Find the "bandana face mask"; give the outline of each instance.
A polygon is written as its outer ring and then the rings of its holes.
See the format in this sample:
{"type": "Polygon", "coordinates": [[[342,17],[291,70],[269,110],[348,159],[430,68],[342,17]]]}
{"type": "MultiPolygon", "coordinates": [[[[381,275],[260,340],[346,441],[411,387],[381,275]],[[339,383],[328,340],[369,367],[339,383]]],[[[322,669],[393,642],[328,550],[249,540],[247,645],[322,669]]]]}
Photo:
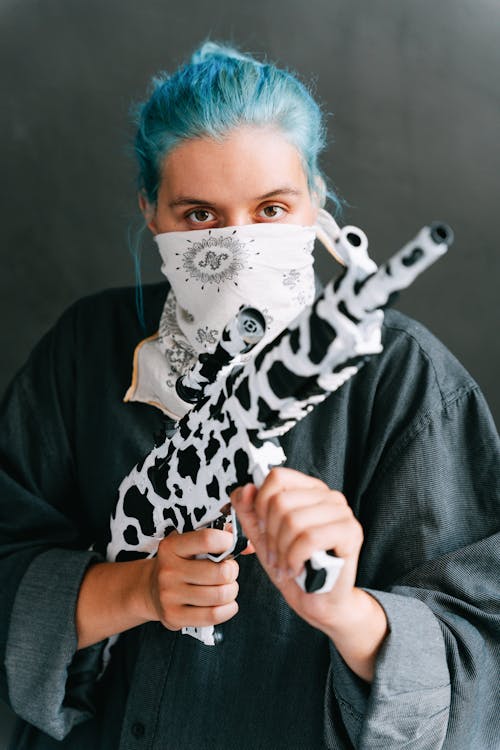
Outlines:
{"type": "Polygon", "coordinates": [[[175,381],[193,365],[199,353],[214,350],[224,327],[243,304],[259,309],[266,321],[266,334],[252,352],[251,357],[290,324],[305,307],[313,302],[315,290],[312,253],[315,239],[325,221],[334,223],[325,232],[331,236],[338,228],[330,216],[321,210],[317,227],[278,223],[264,223],[212,229],[162,233],[155,237],[163,263],[162,270],[171,285],[160,321],[158,334],[140,344],[135,353],[133,382],[124,399],[151,403],[175,419],[181,417],[191,408],[179,398],[175,390],[175,381]]]}
{"type": "Polygon", "coordinates": [[[163,261],[162,270],[170,283],[176,300],[176,314],[177,324],[195,352],[213,351],[225,326],[243,304],[258,308],[265,317],[267,326],[266,333],[259,347],[271,340],[295,318],[314,299],[313,249],[315,234],[313,227],[278,224],[256,224],[225,228],[164,233],[155,237],[163,261]]]}

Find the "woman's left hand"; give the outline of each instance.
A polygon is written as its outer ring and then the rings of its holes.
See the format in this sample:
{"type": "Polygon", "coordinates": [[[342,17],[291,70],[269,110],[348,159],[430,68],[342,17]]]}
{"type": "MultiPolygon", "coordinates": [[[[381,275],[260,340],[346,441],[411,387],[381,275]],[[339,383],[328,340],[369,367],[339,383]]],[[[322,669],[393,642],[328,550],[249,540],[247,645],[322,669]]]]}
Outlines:
{"type": "Polygon", "coordinates": [[[387,632],[387,622],[384,611],[375,599],[355,585],[359,555],[363,540],[363,530],[342,493],[331,489],[322,481],[288,468],[275,468],[270,472],[259,490],[251,484],[233,491],[231,499],[244,532],[252,544],[261,564],[292,609],[305,620],[328,635],[334,642],[351,668],[366,680],[372,677],[376,653],[387,632]],[[305,593],[295,581],[312,553],[319,550],[332,551],[345,562],[331,591],[323,593],[305,593]]]}
{"type": "Polygon", "coordinates": [[[322,481],[288,468],[277,468],[270,471],[259,491],[254,485],[248,485],[235,491],[231,498],[244,532],[251,542],[262,565],[273,582],[281,592],[288,603],[297,613],[315,627],[324,630],[330,627],[336,611],[349,605],[355,581],[359,554],[363,540],[363,531],[342,493],[332,490],[322,481]],[[320,550],[332,550],[345,561],[335,585],[330,592],[313,596],[303,591],[294,580],[299,574],[312,553],[320,550]]]}

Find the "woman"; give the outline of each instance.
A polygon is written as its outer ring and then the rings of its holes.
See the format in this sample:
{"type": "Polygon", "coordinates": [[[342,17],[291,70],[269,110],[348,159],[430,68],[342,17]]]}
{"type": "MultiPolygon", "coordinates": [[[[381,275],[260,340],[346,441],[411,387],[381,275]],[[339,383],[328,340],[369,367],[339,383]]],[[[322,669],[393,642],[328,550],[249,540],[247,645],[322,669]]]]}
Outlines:
{"type": "Polygon", "coordinates": [[[303,86],[289,74],[218,45],[206,44],[175,75],[156,80],[151,98],[140,108],[136,144],[140,177],[139,203],[147,225],[156,237],[171,284],[145,287],[141,311],[148,336],[135,353],[133,380],[123,404],[135,348],[143,337],[131,289],[109,291],[75,304],[40,343],[8,391],[2,410],[2,566],[4,695],[21,718],[12,747],[19,748],[350,748],[494,748],[494,680],[498,680],[498,612],[494,579],[498,517],[495,493],[497,438],[489,413],[476,384],[443,346],[418,324],[395,312],[385,314],[383,352],[282,439],[288,467],[271,472],[259,490],[252,485],[234,491],[231,501],[257,554],[217,563],[196,556],[228,550],[232,535],[216,528],[166,536],[155,558],[106,563],[103,557],[119,484],[132,467],[151,451],[165,415],[180,416],[172,383],[216,337],[216,312],[226,309],[228,281],[255,284],[273,335],[313,299],[311,265],[297,271],[294,236],[318,222],[326,190],[316,162],[324,139],[319,109],[303,86]],[[202,256],[214,273],[227,262],[213,305],[204,286],[190,287],[185,255],[176,260],[172,242],[183,232],[231,229],[237,239],[271,224],[270,235],[289,232],[290,244],[274,242],[275,263],[298,275],[300,294],[290,292],[293,276],[280,289],[262,270],[251,276],[248,263],[234,264],[235,255],[202,256]],[[337,583],[328,594],[306,594],[293,581],[312,552],[332,549],[345,561],[337,583]],[[220,625],[224,642],[213,649],[179,633],[183,626],[220,625]],[[108,666],[100,677],[105,640],[120,632],[108,666]]]}

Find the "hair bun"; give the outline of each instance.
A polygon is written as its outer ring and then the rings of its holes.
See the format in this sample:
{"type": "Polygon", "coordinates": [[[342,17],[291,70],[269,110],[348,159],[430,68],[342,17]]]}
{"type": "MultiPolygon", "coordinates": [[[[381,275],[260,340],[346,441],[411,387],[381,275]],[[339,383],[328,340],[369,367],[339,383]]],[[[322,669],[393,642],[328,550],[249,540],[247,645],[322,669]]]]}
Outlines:
{"type": "Polygon", "coordinates": [[[243,54],[234,48],[228,45],[210,41],[206,41],[193,53],[190,60],[191,64],[197,64],[202,63],[211,58],[220,58],[242,60],[255,63],[258,62],[251,57],[243,54]]]}

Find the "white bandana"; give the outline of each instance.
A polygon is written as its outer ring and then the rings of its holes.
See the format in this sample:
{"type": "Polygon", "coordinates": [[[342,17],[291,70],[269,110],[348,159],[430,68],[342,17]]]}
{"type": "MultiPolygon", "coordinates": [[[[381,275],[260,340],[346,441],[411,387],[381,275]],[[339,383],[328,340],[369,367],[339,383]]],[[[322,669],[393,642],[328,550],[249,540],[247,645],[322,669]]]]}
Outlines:
{"type": "Polygon", "coordinates": [[[163,262],[162,270],[171,285],[160,320],[158,333],[138,345],[134,357],[134,372],[132,382],[124,401],[140,401],[153,404],[175,419],[182,417],[191,408],[175,392],[175,381],[193,365],[199,353],[214,350],[224,327],[243,304],[258,308],[266,318],[267,330],[262,340],[252,351],[252,356],[292,322],[314,298],[313,248],[315,235],[326,232],[331,239],[338,227],[329,215],[321,210],[317,226],[302,226],[279,223],[271,224],[265,223],[213,229],[163,233],[155,236],[163,262]]]}

